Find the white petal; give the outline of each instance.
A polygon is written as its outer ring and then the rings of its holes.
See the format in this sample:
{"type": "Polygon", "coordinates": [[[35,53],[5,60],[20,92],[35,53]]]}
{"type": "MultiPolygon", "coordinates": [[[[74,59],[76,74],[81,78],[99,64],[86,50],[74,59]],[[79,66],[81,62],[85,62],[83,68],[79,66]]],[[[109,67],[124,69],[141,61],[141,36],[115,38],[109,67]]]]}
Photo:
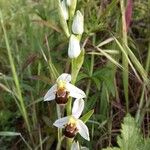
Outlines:
{"type": "Polygon", "coordinates": [[[84,92],[85,91],[83,91],[75,86],[69,83],[67,83],[66,86],[67,91],[69,91],[69,96],[73,97],[74,98],[80,99],[81,98],[85,98],[86,96],[84,92]]]}
{"type": "Polygon", "coordinates": [[[52,86],[45,95],[44,97],[44,101],[50,101],[55,99],[55,94],[57,90],[57,85],[56,84],[52,86]]]}
{"type": "Polygon", "coordinates": [[[78,121],[77,126],[77,127],[79,131],[78,131],[83,138],[89,141],[90,140],[89,135],[89,131],[87,127],[83,122],[83,121],[78,119],[77,123],[78,121]]]}
{"type": "Polygon", "coordinates": [[[82,13],[78,10],[76,13],[75,17],[74,18],[72,26],[72,30],[74,34],[80,34],[80,36],[83,32],[84,30],[83,27],[84,29],[83,25],[84,27],[83,23],[84,25],[83,17],[82,13]]]}
{"type": "Polygon", "coordinates": [[[65,20],[68,20],[68,8],[67,8],[65,0],[63,0],[61,3],[61,7],[63,16],[65,20]]]}
{"type": "Polygon", "coordinates": [[[59,128],[63,128],[65,124],[66,125],[68,123],[69,117],[67,116],[68,117],[64,117],[57,120],[53,123],[53,125],[59,128]]]}
{"type": "Polygon", "coordinates": [[[57,81],[62,80],[63,81],[70,82],[71,80],[71,75],[66,73],[64,73],[60,75],[57,79],[57,81]]]}
{"type": "Polygon", "coordinates": [[[81,52],[79,39],[74,35],[72,34],[69,41],[68,54],[69,57],[72,58],[77,58],[79,56],[80,52],[81,52]]]}
{"type": "Polygon", "coordinates": [[[73,116],[78,119],[80,116],[84,108],[84,100],[82,99],[76,99],[73,104],[72,113],[73,116]]]}
{"type": "Polygon", "coordinates": [[[77,142],[73,142],[72,147],[71,145],[71,150],[80,150],[79,144],[78,140],[77,142]]]}

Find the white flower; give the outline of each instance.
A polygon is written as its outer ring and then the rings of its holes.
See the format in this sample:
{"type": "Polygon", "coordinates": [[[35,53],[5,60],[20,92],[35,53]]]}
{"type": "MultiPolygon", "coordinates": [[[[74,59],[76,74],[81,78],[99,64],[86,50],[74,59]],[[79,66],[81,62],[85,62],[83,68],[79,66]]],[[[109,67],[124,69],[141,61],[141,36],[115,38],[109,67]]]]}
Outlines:
{"type": "Polygon", "coordinates": [[[53,125],[59,128],[64,128],[65,126],[65,131],[64,133],[66,137],[72,138],[78,133],[85,139],[89,141],[90,140],[89,135],[89,131],[87,127],[82,120],[79,119],[80,116],[84,108],[84,100],[82,99],[76,99],[74,102],[72,111],[72,115],[70,116],[64,117],[59,119],[55,121],[53,125]]]}
{"type": "Polygon", "coordinates": [[[65,0],[63,0],[61,3],[61,11],[65,20],[68,20],[69,17],[68,12],[68,8],[67,8],[65,0]]]}
{"type": "Polygon", "coordinates": [[[82,147],[81,145],[81,148],[80,148],[78,140],[76,143],[75,141],[72,143],[71,150],[90,150],[86,147],[82,147]]]}
{"type": "Polygon", "coordinates": [[[73,21],[72,28],[72,32],[75,34],[80,34],[80,36],[83,32],[84,30],[84,26],[83,23],[84,25],[83,17],[82,13],[78,10],[76,13],[76,14],[73,21]]]}
{"type": "Polygon", "coordinates": [[[58,77],[56,82],[57,83],[53,85],[48,91],[44,97],[44,101],[50,101],[55,99],[56,101],[56,103],[61,104],[66,104],[68,100],[68,98],[69,96],[75,98],[85,98],[86,96],[84,92],[80,89],[68,82],[72,81],[71,80],[71,75],[66,73],[64,73],[58,77]]]}
{"type": "Polygon", "coordinates": [[[74,35],[72,34],[69,41],[68,55],[70,58],[77,58],[80,54],[81,51],[80,46],[80,42],[78,38],[74,35]]]}

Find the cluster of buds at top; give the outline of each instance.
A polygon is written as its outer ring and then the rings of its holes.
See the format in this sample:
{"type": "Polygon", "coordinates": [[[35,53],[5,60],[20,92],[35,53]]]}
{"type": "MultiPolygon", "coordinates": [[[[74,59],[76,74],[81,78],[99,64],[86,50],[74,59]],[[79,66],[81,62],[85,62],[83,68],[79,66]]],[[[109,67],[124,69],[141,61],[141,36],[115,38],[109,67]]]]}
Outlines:
{"type": "Polygon", "coordinates": [[[81,34],[82,35],[84,31],[84,19],[82,14],[78,9],[75,14],[75,11],[77,0],[63,0],[60,4],[59,8],[60,10],[60,15],[61,19],[64,19],[60,22],[63,22],[62,26],[67,37],[69,37],[69,44],[68,51],[68,55],[71,59],[73,58],[77,58],[80,54],[81,50],[80,43],[81,34]],[[67,19],[72,20],[73,17],[73,20],[71,28],[71,33],[68,33],[69,31],[67,23],[67,19]]]}
{"type": "Polygon", "coordinates": [[[77,133],[78,133],[84,138],[87,140],[89,140],[89,132],[87,127],[82,120],[78,119],[81,115],[84,108],[84,102],[83,98],[87,97],[86,96],[84,92],[80,89],[68,82],[72,81],[71,80],[71,75],[66,73],[64,73],[58,77],[56,82],[48,91],[44,97],[44,100],[47,101],[55,100],[57,104],[61,105],[65,105],[68,101],[69,96],[70,96],[76,99],[75,100],[73,104],[72,113],[72,115],[64,117],[59,119],[54,122],[54,126],[58,127],[59,128],[64,128],[64,135],[69,138],[74,138],[77,133]]]}

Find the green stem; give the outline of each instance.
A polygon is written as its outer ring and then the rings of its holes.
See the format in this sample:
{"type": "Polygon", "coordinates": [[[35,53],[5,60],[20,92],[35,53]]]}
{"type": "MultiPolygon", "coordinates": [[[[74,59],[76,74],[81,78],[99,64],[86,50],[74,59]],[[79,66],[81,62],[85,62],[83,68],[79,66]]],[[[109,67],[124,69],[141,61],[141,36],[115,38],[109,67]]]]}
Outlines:
{"type": "MultiPolygon", "coordinates": [[[[55,106],[57,107],[57,115],[58,119],[63,117],[63,116],[64,112],[63,114],[64,110],[64,107],[62,107],[59,105],[55,106]]],[[[62,137],[62,129],[60,128],[58,128],[58,141],[60,141],[62,137]]]]}
{"type": "MultiPolygon", "coordinates": [[[[140,125],[142,121],[145,114],[145,108],[142,113],[142,109],[144,104],[144,97],[147,83],[144,83],[143,87],[142,90],[143,88],[140,100],[140,102],[136,116],[136,122],[139,122],[139,126],[140,125]]],[[[150,69],[150,43],[149,41],[148,54],[146,64],[145,71],[146,69],[147,75],[150,69]]],[[[147,108],[149,105],[149,103],[146,104],[148,105],[147,108]]]]}
{"type": "MultiPolygon", "coordinates": [[[[67,104],[67,116],[70,116],[71,115],[72,105],[72,98],[70,97],[67,104]]],[[[66,142],[67,146],[67,150],[70,150],[71,148],[72,143],[72,139],[68,138],[67,139],[67,144],[66,142]]],[[[72,84],[75,84],[76,81],[76,77],[74,76],[72,76],[72,84]]],[[[73,71],[73,59],[71,62],[71,75],[73,71]]]]}
{"type": "MultiPolygon", "coordinates": [[[[128,113],[129,109],[129,105],[128,92],[128,85],[129,81],[128,76],[128,61],[125,55],[122,53],[122,64],[124,69],[123,70],[123,83],[125,94],[126,106],[126,110],[128,113]]],[[[127,31],[126,27],[125,12],[125,3],[124,5],[125,1],[123,0],[121,0],[120,3],[121,8],[122,22],[122,40],[125,45],[127,45],[127,31]]],[[[126,52],[127,55],[127,51],[124,45],[124,49],[126,52]]]]}
{"type": "Polygon", "coordinates": [[[65,137],[66,136],[62,136],[60,140],[59,140],[57,145],[56,150],[61,150],[61,144],[65,137]]]}
{"type": "Polygon", "coordinates": [[[71,114],[71,110],[72,102],[72,98],[70,96],[67,103],[67,116],[70,116],[71,114]]]}
{"type": "MultiPolygon", "coordinates": [[[[91,78],[93,73],[94,59],[94,54],[91,55],[91,59],[90,72],[90,77],[91,78]]],[[[87,86],[86,93],[87,99],[89,94],[91,84],[91,80],[90,78],[89,80],[87,86]]],[[[95,45],[95,42],[94,43],[95,45]]]]}
{"type": "MultiPolygon", "coordinates": [[[[144,83],[143,87],[142,90],[143,88],[142,92],[139,105],[138,110],[136,114],[136,122],[139,123],[140,126],[142,122],[146,112],[146,109],[143,108],[148,108],[150,104],[149,99],[148,100],[145,107],[143,107],[144,103],[145,94],[146,88],[147,83],[144,83]]],[[[146,63],[145,70],[147,73],[147,77],[150,69],[150,38],[149,38],[148,53],[146,63]]],[[[148,34],[147,34],[149,37],[150,33],[150,24],[148,26],[148,34]]],[[[149,5],[147,6],[150,6],[150,0],[148,1],[149,3],[148,2],[149,5]]],[[[150,23],[150,19],[149,18],[149,23],[150,23]]]]}
{"type": "Polygon", "coordinates": [[[73,139],[69,138],[67,138],[67,150],[71,150],[72,143],[73,139]]]}

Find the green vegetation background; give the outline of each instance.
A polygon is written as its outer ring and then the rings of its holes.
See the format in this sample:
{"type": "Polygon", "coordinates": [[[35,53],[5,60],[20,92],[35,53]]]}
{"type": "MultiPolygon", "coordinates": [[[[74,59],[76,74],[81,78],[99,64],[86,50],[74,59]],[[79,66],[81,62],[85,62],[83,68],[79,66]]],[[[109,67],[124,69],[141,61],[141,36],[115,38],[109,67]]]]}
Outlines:
{"type": "MultiPolygon", "coordinates": [[[[150,1],[146,0],[134,0],[132,9],[127,12],[130,16],[132,12],[132,18],[128,17],[127,19],[130,23],[126,38],[123,34],[123,27],[121,9],[121,2],[118,0],[78,0],[77,9],[81,10],[84,14],[85,30],[81,42],[85,44],[85,56],[83,65],[78,76],[76,84],[82,88],[87,94],[85,113],[94,108],[94,114],[87,123],[90,131],[91,142],[87,142],[77,136],[81,144],[90,148],[91,150],[96,149],[98,150],[107,147],[117,146],[122,144],[117,144],[117,136],[120,135],[121,124],[125,115],[129,112],[135,119],[128,116],[131,127],[127,122],[127,127],[130,126],[127,130],[122,127],[126,133],[135,128],[142,131],[132,132],[135,136],[140,133],[142,140],[150,136],[150,122],[149,105],[150,101],[149,90],[150,47],[150,1]]],[[[0,150],[17,149],[45,149],[43,150],[55,149],[57,142],[57,129],[52,125],[56,118],[56,111],[55,102],[43,103],[43,96],[53,83],[58,75],[64,72],[70,72],[70,66],[67,54],[68,44],[68,40],[62,32],[56,7],[55,0],[0,0],[1,21],[0,30],[0,132],[0,150]]],[[[133,147],[128,147],[124,150],[133,149],[133,147]]],[[[127,11],[127,6],[123,9],[127,11]]]]}

